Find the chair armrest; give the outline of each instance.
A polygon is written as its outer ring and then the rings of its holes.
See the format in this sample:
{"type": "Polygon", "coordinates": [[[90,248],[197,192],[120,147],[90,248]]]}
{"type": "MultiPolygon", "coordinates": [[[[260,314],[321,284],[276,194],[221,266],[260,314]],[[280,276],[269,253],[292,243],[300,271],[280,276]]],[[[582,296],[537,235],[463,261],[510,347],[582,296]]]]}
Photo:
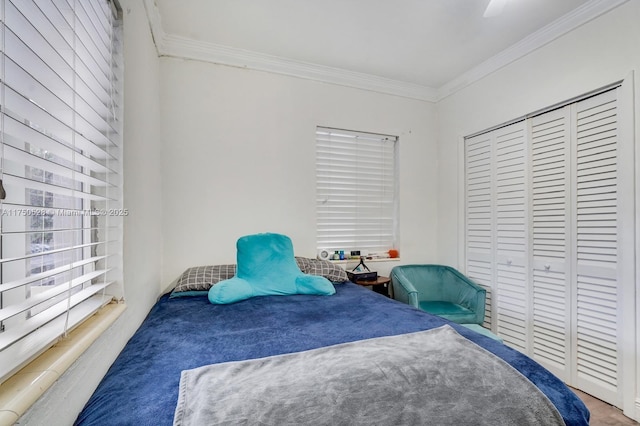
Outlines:
{"type": "Polygon", "coordinates": [[[418,308],[418,293],[414,286],[405,278],[401,271],[393,268],[390,275],[393,292],[393,297],[394,299],[418,308]]]}
{"type": "Polygon", "coordinates": [[[484,321],[485,317],[486,303],[486,291],[483,287],[476,293],[476,301],[475,303],[476,307],[475,311],[476,315],[476,319],[475,323],[481,325],[484,321]]]}
{"type": "Polygon", "coordinates": [[[461,273],[457,271],[454,271],[458,278],[461,282],[470,287],[476,291],[486,291],[485,289],[476,283],[466,276],[461,273]]]}
{"type": "Polygon", "coordinates": [[[482,324],[484,320],[486,299],[486,289],[475,283],[469,278],[453,268],[449,268],[449,271],[459,287],[457,297],[457,303],[471,310],[476,313],[476,319],[475,323],[482,324]]]}

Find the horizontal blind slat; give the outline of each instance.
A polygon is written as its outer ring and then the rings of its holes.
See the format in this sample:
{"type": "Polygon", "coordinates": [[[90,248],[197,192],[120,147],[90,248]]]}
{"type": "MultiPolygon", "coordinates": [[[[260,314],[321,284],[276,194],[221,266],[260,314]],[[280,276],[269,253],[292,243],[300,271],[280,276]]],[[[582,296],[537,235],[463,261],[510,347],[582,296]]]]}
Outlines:
{"type": "Polygon", "coordinates": [[[46,278],[48,278],[63,272],[69,271],[73,269],[93,263],[106,258],[108,256],[95,256],[76,262],[40,273],[32,275],[22,279],[0,284],[0,293],[6,291],[29,284],[30,283],[46,278]]]}
{"type": "Polygon", "coordinates": [[[68,188],[51,183],[41,182],[20,176],[16,176],[8,173],[4,175],[3,185],[5,186],[7,203],[20,204],[19,200],[24,197],[24,193],[20,194],[20,190],[28,189],[42,191],[67,197],[72,198],[88,200],[103,201],[114,200],[108,197],[68,188]],[[12,189],[16,189],[15,193],[12,189]]]}
{"type": "Polygon", "coordinates": [[[96,174],[111,173],[115,173],[115,171],[80,152],[83,148],[82,145],[76,145],[76,147],[66,144],[61,140],[57,140],[37,129],[20,122],[14,117],[9,115],[5,115],[4,129],[5,135],[4,143],[18,149],[25,151],[30,149],[48,154],[56,162],[60,164],[68,164],[75,163],[77,167],[81,167],[96,174]]]}
{"type": "MultiPolygon", "coordinates": [[[[67,251],[96,246],[102,244],[107,244],[109,241],[100,241],[96,242],[81,244],[63,248],[50,250],[43,254],[50,254],[61,253],[67,251]]],[[[0,259],[0,264],[5,264],[7,263],[25,259],[28,259],[43,255],[42,251],[37,253],[26,254],[23,256],[19,256],[8,258],[4,258],[0,259]]]]}
{"type": "MultiPolygon", "coordinates": [[[[20,327],[6,331],[0,335],[0,351],[4,350],[32,333],[49,324],[55,326],[54,320],[61,317],[68,309],[68,301],[59,302],[59,303],[45,312],[31,318],[20,327]]],[[[113,283],[114,282],[108,282],[103,284],[96,284],[70,297],[69,305],[72,309],[77,307],[87,300],[113,283]]],[[[111,298],[104,298],[98,303],[90,304],[84,307],[83,311],[86,313],[81,317],[85,318],[91,313],[97,311],[100,307],[105,305],[111,298]]],[[[56,335],[60,336],[61,332],[53,332],[49,334],[49,343],[52,343],[57,337],[52,337],[56,335]]],[[[6,368],[11,364],[0,364],[0,375],[5,371],[10,371],[6,368]]],[[[78,320],[70,320],[68,326],[71,328],[78,324],[78,320]]],[[[9,356],[14,366],[20,364],[17,359],[13,359],[9,356]]],[[[64,323],[58,324],[60,330],[64,330],[64,323]]]]}
{"type": "Polygon", "coordinates": [[[0,309],[0,321],[3,321],[28,310],[56,296],[67,292],[71,289],[100,276],[106,274],[109,270],[99,270],[97,271],[93,271],[82,276],[71,280],[70,282],[61,284],[35,296],[30,297],[21,303],[13,304],[6,308],[0,309]]]}

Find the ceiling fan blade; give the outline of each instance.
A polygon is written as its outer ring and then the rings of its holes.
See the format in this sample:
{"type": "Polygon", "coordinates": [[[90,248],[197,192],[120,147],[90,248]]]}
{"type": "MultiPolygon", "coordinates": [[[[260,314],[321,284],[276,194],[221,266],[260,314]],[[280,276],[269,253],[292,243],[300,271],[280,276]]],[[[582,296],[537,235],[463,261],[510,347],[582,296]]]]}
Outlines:
{"type": "Polygon", "coordinates": [[[483,17],[487,18],[492,17],[499,15],[502,11],[507,2],[507,0],[491,0],[486,9],[483,15],[483,17]]]}

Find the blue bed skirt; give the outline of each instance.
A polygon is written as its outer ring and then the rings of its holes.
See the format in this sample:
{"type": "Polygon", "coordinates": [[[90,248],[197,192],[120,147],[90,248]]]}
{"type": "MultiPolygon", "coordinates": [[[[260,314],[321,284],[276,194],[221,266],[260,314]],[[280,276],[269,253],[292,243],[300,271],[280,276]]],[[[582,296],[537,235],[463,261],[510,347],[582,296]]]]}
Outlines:
{"type": "Polygon", "coordinates": [[[77,419],[77,425],[172,425],[181,371],[215,363],[256,358],[317,348],[352,341],[419,331],[450,324],[462,335],[503,359],[527,377],[552,401],[568,425],[588,425],[589,413],[582,401],[557,378],[530,358],[488,337],[388,298],[351,283],[336,284],[337,293],[332,296],[274,296],[260,297],[229,305],[211,305],[205,296],[170,299],[168,295],[163,295],[111,367],[77,419]]]}

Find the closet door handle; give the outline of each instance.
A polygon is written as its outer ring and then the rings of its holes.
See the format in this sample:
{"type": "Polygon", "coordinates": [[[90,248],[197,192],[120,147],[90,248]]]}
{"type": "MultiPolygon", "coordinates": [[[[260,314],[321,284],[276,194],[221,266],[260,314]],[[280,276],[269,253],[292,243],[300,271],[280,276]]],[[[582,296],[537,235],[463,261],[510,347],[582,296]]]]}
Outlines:
{"type": "Polygon", "coordinates": [[[549,264],[545,264],[544,267],[546,271],[549,271],[551,267],[551,265],[549,264]]]}

